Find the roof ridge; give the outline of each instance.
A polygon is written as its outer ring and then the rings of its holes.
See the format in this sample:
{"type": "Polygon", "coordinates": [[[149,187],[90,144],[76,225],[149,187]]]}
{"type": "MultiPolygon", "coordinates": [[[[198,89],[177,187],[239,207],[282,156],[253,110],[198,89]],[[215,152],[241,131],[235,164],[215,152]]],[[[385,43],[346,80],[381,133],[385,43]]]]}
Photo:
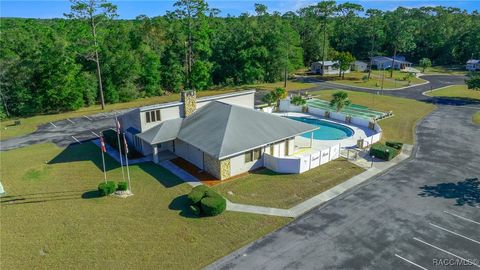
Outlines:
{"type": "Polygon", "coordinates": [[[223,136],[222,136],[220,149],[218,153],[218,158],[220,158],[224,145],[224,143],[227,137],[226,134],[228,130],[229,125],[231,121],[230,122],[231,117],[230,116],[232,113],[232,108],[235,107],[231,104],[226,103],[219,101],[215,101],[222,104],[228,107],[228,112],[227,121],[224,130],[223,136]]]}

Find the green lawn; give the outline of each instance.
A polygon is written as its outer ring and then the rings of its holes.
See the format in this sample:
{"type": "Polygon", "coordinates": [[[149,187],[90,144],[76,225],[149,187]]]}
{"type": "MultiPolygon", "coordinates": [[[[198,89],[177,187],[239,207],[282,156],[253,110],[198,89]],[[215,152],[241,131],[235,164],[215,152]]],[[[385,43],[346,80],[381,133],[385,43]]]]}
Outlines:
{"type": "MultiPolygon", "coordinates": [[[[244,86],[242,87],[247,89],[250,88],[258,90],[262,90],[269,91],[279,87],[284,88],[284,82],[277,82],[275,83],[268,83],[256,84],[244,86]]],[[[301,90],[311,88],[315,86],[315,84],[311,83],[306,83],[293,80],[289,80],[288,82],[287,80],[287,85],[286,90],[288,91],[297,90],[301,90]]]]}
{"type": "Polygon", "coordinates": [[[472,117],[472,122],[476,124],[479,124],[480,126],[480,111],[478,112],[476,112],[472,117]]]}
{"type": "Polygon", "coordinates": [[[339,184],[364,171],[363,169],[343,159],[338,159],[301,174],[279,174],[267,169],[263,169],[239,178],[214,186],[214,189],[233,202],[258,205],[281,208],[289,208],[326,190],[339,184]],[[228,193],[233,192],[232,196],[228,193]]]}
{"type": "Polygon", "coordinates": [[[480,101],[480,91],[468,89],[466,85],[453,85],[455,86],[451,86],[430,92],[426,93],[429,96],[441,97],[454,98],[470,100],[475,101],[480,101]]]}
{"type": "MultiPolygon", "coordinates": [[[[288,223],[291,219],[231,212],[210,218],[194,218],[185,208],[185,195],[192,189],[170,173],[153,163],[131,166],[131,172],[134,196],[126,199],[112,197],[96,198],[96,185],[103,180],[100,150],[90,142],[60,149],[52,144],[35,145],[1,153],[1,179],[7,194],[0,201],[1,222],[0,231],[0,269],[199,269],[240,247],[288,223]]],[[[121,171],[113,160],[107,157],[108,177],[115,180],[121,180],[121,171]]]]}
{"type": "MultiPolygon", "coordinates": [[[[465,69],[465,65],[455,65],[453,66],[434,66],[426,68],[424,72],[422,72],[422,73],[430,75],[433,74],[441,74],[460,75],[464,75],[468,73],[465,69]]],[[[423,68],[418,66],[413,67],[417,69],[423,71],[423,68]]]]}
{"type": "MultiPolygon", "coordinates": [[[[409,99],[378,95],[366,93],[350,91],[346,91],[349,95],[350,100],[355,104],[363,105],[375,110],[386,112],[393,111],[394,115],[395,116],[379,121],[379,123],[383,131],[382,141],[391,140],[395,140],[412,145],[414,141],[414,129],[417,122],[435,109],[434,105],[409,99]]],[[[326,91],[320,91],[311,93],[316,97],[326,100],[330,100],[333,93],[339,90],[328,90],[326,91]]]]}
{"type": "MultiPolygon", "coordinates": [[[[390,71],[385,71],[384,75],[382,70],[373,70],[372,72],[371,79],[367,81],[363,81],[362,78],[368,74],[367,72],[363,72],[353,71],[349,73],[345,74],[345,78],[342,78],[337,75],[317,76],[318,78],[327,80],[336,83],[347,85],[377,89],[381,89],[382,82],[382,78],[384,78],[383,83],[385,89],[393,89],[402,87],[409,86],[408,81],[403,80],[406,73],[395,70],[393,74],[393,78],[390,78],[390,71]]],[[[415,77],[411,79],[411,85],[417,84],[425,82],[423,79],[417,78],[415,77]]]]}

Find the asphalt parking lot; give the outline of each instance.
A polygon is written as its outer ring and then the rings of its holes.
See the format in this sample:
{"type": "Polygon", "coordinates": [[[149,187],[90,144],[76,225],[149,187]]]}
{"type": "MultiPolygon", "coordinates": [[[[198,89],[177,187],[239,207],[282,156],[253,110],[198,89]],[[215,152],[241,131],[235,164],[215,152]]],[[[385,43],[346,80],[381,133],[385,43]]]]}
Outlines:
{"type": "Polygon", "coordinates": [[[472,123],[472,114],[480,109],[479,105],[471,104],[467,106],[438,105],[438,109],[421,121],[416,131],[417,141],[412,158],[354,188],[300,217],[281,229],[240,249],[212,264],[206,269],[429,269],[480,269],[480,249],[480,145],[480,127],[472,123]]]}
{"type": "Polygon", "coordinates": [[[0,146],[0,150],[4,151],[30,145],[48,142],[52,142],[60,146],[66,146],[71,144],[80,143],[94,139],[98,137],[101,131],[116,127],[115,126],[115,117],[123,113],[125,111],[115,111],[107,113],[102,113],[91,116],[84,116],[47,123],[39,126],[37,130],[30,134],[1,141],[0,146]]]}

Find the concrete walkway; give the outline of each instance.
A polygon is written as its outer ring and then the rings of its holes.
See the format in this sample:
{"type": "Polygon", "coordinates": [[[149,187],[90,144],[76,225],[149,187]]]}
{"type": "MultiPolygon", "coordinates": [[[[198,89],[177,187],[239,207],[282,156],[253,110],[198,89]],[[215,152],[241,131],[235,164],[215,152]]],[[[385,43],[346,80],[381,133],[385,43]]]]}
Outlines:
{"type": "MultiPolygon", "coordinates": [[[[402,153],[389,162],[374,162],[372,167],[371,167],[364,172],[355,176],[344,182],[307,200],[289,209],[285,209],[244,204],[234,203],[227,200],[227,210],[230,211],[275,216],[295,218],[324,203],[361,184],[371,178],[389,169],[410,157],[413,147],[408,145],[406,145],[402,151],[402,153]]],[[[170,161],[166,160],[159,163],[159,164],[187,183],[194,187],[202,184],[196,177],[188,173],[170,161]]]]}

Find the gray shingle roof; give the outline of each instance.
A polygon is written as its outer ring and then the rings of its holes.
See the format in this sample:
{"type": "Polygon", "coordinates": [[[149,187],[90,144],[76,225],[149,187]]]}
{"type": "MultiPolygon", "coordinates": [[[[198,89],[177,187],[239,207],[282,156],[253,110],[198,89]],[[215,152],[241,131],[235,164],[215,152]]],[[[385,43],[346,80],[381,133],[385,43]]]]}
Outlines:
{"type": "Polygon", "coordinates": [[[181,118],[175,118],[177,119],[166,120],[151,128],[144,132],[136,135],[141,139],[151,144],[156,144],[161,143],[175,139],[177,136],[181,127],[183,119],[181,118]]]}
{"type": "Polygon", "coordinates": [[[184,119],[177,138],[197,148],[211,156],[220,159],[226,158],[264,145],[318,129],[318,127],[297,121],[275,115],[217,101],[213,101],[208,104],[200,108],[191,115],[184,119]]]}

